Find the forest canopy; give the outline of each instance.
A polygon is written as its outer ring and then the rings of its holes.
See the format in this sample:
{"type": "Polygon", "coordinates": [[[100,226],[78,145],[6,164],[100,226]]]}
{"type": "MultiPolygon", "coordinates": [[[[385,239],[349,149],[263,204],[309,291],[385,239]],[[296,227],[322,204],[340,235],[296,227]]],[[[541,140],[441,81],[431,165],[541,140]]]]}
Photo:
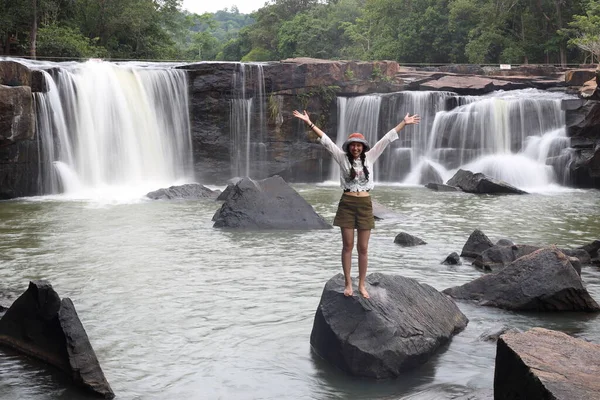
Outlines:
{"type": "Polygon", "coordinates": [[[194,14],[182,9],[182,0],[1,0],[0,5],[0,54],[47,59],[82,59],[97,57],[109,59],[198,61],[203,60],[242,61],[267,61],[298,57],[364,60],[393,60],[407,64],[475,63],[480,64],[566,64],[597,63],[600,57],[600,0],[271,0],[251,15],[243,14],[234,6],[214,13],[194,14]]]}

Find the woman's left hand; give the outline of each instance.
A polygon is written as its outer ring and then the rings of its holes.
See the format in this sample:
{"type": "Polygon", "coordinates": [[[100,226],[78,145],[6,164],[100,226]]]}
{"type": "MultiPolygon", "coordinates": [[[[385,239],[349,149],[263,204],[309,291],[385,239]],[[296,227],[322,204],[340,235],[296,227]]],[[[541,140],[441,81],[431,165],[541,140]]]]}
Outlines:
{"type": "Polygon", "coordinates": [[[420,116],[416,114],[411,116],[407,113],[403,120],[406,125],[417,124],[419,124],[420,120],[420,116]]]}

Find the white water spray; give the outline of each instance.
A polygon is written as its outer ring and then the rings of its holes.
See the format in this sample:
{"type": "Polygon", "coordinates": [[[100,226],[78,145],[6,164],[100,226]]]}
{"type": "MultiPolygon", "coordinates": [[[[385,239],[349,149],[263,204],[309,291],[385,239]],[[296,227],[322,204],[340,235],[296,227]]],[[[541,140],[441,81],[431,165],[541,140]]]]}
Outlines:
{"type": "Polygon", "coordinates": [[[91,61],[55,70],[53,79],[45,72],[50,91],[37,95],[38,132],[42,146],[44,193],[57,193],[63,191],[70,196],[77,197],[77,193],[94,193],[101,196],[101,187],[112,193],[111,188],[125,188],[143,195],[149,190],[193,180],[190,127],[188,110],[187,79],[185,71],[173,69],[145,68],[91,61]],[[58,165],[61,185],[48,169],[58,165]]]}

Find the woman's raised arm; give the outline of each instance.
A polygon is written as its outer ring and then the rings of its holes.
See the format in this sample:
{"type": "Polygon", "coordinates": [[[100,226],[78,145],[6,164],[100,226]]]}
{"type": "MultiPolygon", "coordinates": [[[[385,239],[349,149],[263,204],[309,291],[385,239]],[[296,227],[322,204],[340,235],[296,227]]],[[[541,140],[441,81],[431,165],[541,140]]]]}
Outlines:
{"type": "Polygon", "coordinates": [[[324,132],[319,128],[311,122],[310,118],[306,110],[304,110],[303,113],[298,112],[300,111],[295,110],[293,112],[294,117],[298,118],[302,120],[308,125],[311,130],[317,134],[317,136],[321,138],[324,134],[324,132]]]}

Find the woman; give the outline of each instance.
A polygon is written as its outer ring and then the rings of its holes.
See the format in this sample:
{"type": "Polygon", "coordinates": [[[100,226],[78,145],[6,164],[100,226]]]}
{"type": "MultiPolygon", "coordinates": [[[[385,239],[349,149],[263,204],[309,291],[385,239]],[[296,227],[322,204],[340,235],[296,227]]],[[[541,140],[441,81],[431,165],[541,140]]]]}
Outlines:
{"type": "Polygon", "coordinates": [[[344,296],[353,296],[351,273],[351,261],[354,244],[354,229],[358,232],[357,248],[358,252],[359,276],[358,290],[363,297],[370,298],[365,286],[368,263],[368,245],[371,231],[374,227],[374,219],[369,191],[374,188],[373,177],[373,165],[387,146],[398,138],[398,134],[406,125],[417,124],[421,121],[419,116],[406,114],[403,120],[372,147],[368,143],[361,133],[352,133],[340,149],[325,133],[312,123],[307,112],[300,113],[297,109],[292,114],[306,123],[312,131],[318,135],[321,143],[331,154],[340,167],[341,171],[340,179],[342,188],[344,192],[340,200],[333,225],[341,227],[343,245],[341,258],[345,282],[344,296]]]}

